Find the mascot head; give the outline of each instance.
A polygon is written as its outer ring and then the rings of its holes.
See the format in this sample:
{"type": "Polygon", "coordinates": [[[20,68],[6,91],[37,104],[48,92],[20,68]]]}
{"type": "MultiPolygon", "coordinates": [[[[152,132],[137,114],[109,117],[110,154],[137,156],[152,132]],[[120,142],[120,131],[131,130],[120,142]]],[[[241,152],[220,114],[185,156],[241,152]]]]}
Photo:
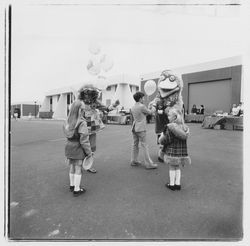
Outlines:
{"type": "Polygon", "coordinates": [[[164,98],[178,91],[181,93],[181,92],[183,85],[182,80],[170,70],[164,70],[161,74],[158,83],[158,90],[159,92],[161,97],[164,98]]]}

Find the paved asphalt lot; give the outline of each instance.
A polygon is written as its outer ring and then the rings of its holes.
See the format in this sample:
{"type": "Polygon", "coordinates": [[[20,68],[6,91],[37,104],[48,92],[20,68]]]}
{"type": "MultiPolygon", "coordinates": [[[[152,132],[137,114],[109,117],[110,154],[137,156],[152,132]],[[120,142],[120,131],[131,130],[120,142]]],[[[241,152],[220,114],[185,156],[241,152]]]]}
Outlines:
{"type": "MultiPolygon", "coordinates": [[[[21,239],[28,240],[78,240],[169,240],[173,239],[184,240],[239,240],[242,236],[242,210],[243,186],[242,182],[243,142],[243,131],[233,131],[202,129],[200,124],[189,124],[191,135],[188,141],[189,153],[193,164],[182,171],[182,191],[170,191],[163,186],[168,180],[168,170],[165,164],[160,163],[157,170],[147,170],[142,167],[133,167],[129,166],[132,138],[129,126],[109,125],[98,136],[94,167],[98,170],[97,174],[84,173],[82,183],[88,191],[83,195],[75,198],[68,189],[68,169],[64,157],[64,144],[65,140],[62,133],[62,121],[28,120],[11,121],[10,177],[9,238],[17,240],[21,239]]],[[[157,161],[157,147],[153,124],[148,124],[148,140],[152,160],[157,161]]]]}

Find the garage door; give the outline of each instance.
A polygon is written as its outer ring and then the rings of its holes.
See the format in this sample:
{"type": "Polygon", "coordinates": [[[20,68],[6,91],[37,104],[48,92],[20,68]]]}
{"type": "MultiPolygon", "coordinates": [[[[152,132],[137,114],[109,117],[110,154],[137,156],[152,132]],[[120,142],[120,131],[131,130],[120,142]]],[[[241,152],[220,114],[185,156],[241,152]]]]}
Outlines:
{"type": "Polygon", "coordinates": [[[217,110],[223,110],[223,112],[228,112],[229,114],[231,107],[231,80],[225,80],[221,81],[205,82],[199,83],[189,84],[189,91],[188,95],[189,105],[189,112],[191,112],[191,109],[194,104],[198,107],[202,104],[204,105],[206,112],[211,113],[215,112],[217,110]]]}

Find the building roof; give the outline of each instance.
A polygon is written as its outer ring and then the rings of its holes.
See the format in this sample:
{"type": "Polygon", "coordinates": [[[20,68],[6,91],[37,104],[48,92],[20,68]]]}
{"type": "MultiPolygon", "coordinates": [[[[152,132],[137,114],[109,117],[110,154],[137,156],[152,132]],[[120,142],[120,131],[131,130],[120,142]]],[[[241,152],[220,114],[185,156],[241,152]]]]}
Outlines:
{"type": "Polygon", "coordinates": [[[170,69],[178,74],[197,72],[215,69],[220,68],[234,66],[243,64],[242,63],[242,56],[232,56],[234,57],[229,57],[222,59],[221,59],[205,62],[189,65],[178,67],[173,68],[169,67],[162,68],[162,70],[157,71],[140,75],[140,80],[147,80],[151,79],[158,78],[163,70],[166,69],[170,69]]]}
{"type": "Polygon", "coordinates": [[[50,96],[59,94],[71,92],[75,92],[79,90],[80,88],[81,87],[87,84],[92,84],[98,88],[104,90],[109,86],[119,84],[127,84],[137,86],[139,86],[140,80],[139,81],[139,76],[124,74],[119,74],[121,75],[117,75],[106,77],[108,78],[102,77],[100,77],[93,80],[87,81],[85,81],[81,83],[70,86],[63,87],[51,90],[46,93],[46,96],[50,96]]]}
{"type": "Polygon", "coordinates": [[[36,105],[41,105],[41,102],[39,101],[35,101],[36,100],[32,101],[23,101],[11,102],[11,105],[17,105],[22,104],[31,105],[35,105],[35,102],[36,102],[36,105]]]}

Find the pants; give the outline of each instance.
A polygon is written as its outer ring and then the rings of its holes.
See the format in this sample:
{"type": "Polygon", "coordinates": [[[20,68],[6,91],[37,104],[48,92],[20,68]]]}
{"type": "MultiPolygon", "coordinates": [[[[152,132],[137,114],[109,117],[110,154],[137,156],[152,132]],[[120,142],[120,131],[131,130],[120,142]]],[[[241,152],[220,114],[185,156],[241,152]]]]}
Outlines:
{"type": "Polygon", "coordinates": [[[143,152],[144,162],[145,165],[150,165],[153,163],[149,155],[148,148],[148,146],[146,142],[146,131],[141,131],[143,132],[132,132],[133,136],[132,154],[131,159],[132,162],[136,162],[138,161],[139,149],[139,143],[141,143],[141,147],[143,152]]]}

